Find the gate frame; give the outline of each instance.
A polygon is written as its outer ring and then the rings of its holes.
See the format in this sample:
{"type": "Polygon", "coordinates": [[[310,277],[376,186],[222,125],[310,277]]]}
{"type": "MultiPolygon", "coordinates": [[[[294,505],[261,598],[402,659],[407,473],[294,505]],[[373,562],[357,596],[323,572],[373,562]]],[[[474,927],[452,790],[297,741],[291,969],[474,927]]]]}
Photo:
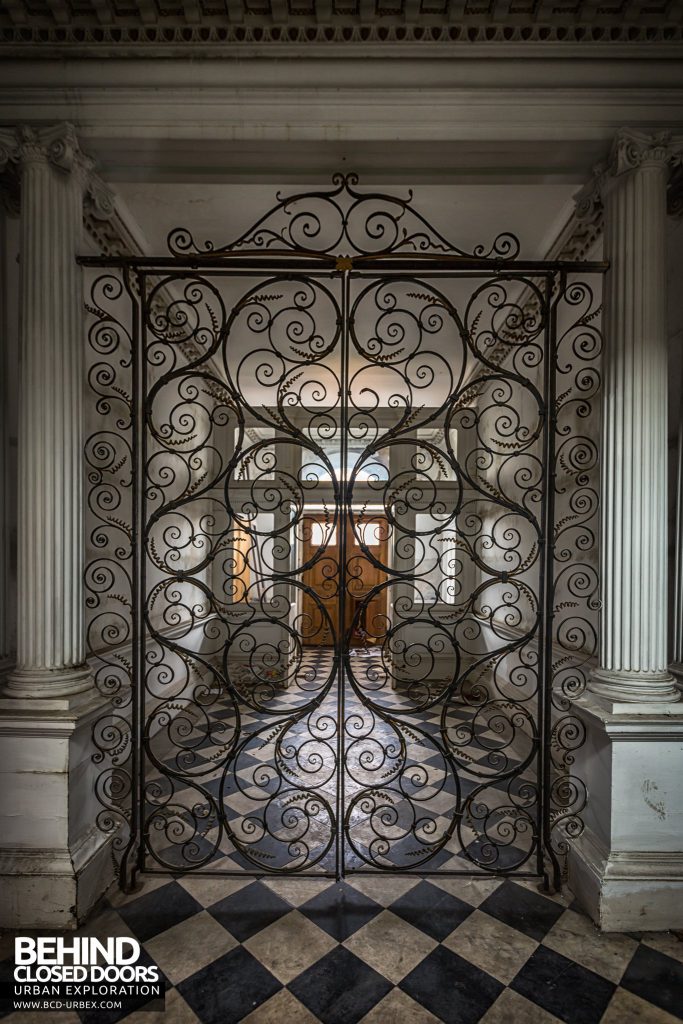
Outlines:
{"type": "MultiPolygon", "coordinates": [[[[171,256],[87,256],[77,258],[82,267],[119,273],[131,304],[131,339],[133,347],[131,425],[133,445],[132,506],[133,510],[132,563],[133,614],[132,623],[133,669],[131,803],[130,837],[120,848],[119,881],[125,892],[134,889],[138,873],[166,874],[172,871],[145,867],[144,782],[144,669],[145,637],[144,605],[146,594],[144,541],[146,532],[142,484],[145,478],[146,454],[144,334],[147,304],[145,282],[148,277],[164,275],[221,277],[291,275],[340,280],[343,332],[348,333],[350,283],[355,280],[390,281],[395,278],[472,279],[501,282],[520,276],[541,280],[546,297],[547,322],[544,328],[544,373],[543,476],[546,491],[542,506],[543,529],[540,540],[539,607],[540,612],[537,708],[539,730],[537,764],[539,830],[536,853],[537,871],[495,870],[429,871],[428,863],[413,869],[372,868],[352,869],[348,874],[413,874],[419,876],[542,878],[545,889],[561,888],[561,865],[551,840],[551,756],[550,749],[553,673],[553,626],[555,474],[557,407],[557,302],[553,300],[554,288],[565,294],[569,275],[603,275],[610,265],[603,261],[521,260],[513,256],[472,256],[458,251],[402,251],[358,252],[350,255],[295,248],[288,251],[244,247],[243,241],[258,230],[272,210],[231,246],[222,249],[187,252],[174,251],[171,256]]],[[[187,872],[209,877],[344,877],[344,811],[337,782],[336,873],[300,870],[260,871],[187,868],[187,872]]],[[[346,631],[340,626],[335,651],[339,715],[346,631]]],[[[336,192],[287,197],[275,210],[302,198],[336,195],[345,189],[353,195],[354,176],[346,177],[336,192]]],[[[391,200],[407,211],[410,200],[362,193],[362,200],[391,200]]],[[[343,748],[343,721],[338,718],[338,757],[343,748]]],[[[340,566],[345,563],[345,526],[341,531],[340,566]]],[[[343,499],[340,510],[346,524],[348,501],[343,499]]],[[[442,236],[417,214],[421,222],[443,242],[442,236]]],[[[345,433],[342,428],[342,467],[345,463],[345,433]]],[[[180,233],[178,228],[169,237],[169,248],[180,233]]],[[[348,398],[342,399],[341,415],[348,409],[348,398]]],[[[346,396],[347,381],[342,372],[341,387],[346,396]]],[[[340,776],[345,772],[342,760],[335,769],[340,776]]],[[[342,341],[343,351],[348,351],[348,338],[342,341]]],[[[102,762],[100,746],[94,760],[102,762]]]]}

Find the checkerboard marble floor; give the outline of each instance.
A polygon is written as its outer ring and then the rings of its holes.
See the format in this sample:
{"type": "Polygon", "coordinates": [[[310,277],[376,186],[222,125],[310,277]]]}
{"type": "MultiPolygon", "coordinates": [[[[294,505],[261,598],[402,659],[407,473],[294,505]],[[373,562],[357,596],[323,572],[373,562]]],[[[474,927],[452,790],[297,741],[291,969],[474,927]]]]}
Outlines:
{"type": "MultiPolygon", "coordinates": [[[[167,982],[166,1011],[129,1013],[128,1024],[314,1024],[428,1024],[439,1020],[451,1024],[550,1024],[559,1020],[572,1024],[670,1024],[683,1019],[683,941],[671,933],[601,935],[568,895],[545,896],[530,881],[374,876],[351,876],[347,882],[289,877],[263,880],[192,876],[147,876],[141,890],[128,896],[115,892],[80,933],[99,937],[134,936],[142,943],[146,956],[159,965],[167,982]]],[[[77,1014],[13,1014],[5,1019],[13,1024],[53,1021],[57,1024],[79,1024],[77,1014]]],[[[82,1024],[113,1024],[122,1017],[101,1011],[81,1015],[82,1024]]],[[[6,937],[3,957],[8,957],[12,942],[6,937]]]]}

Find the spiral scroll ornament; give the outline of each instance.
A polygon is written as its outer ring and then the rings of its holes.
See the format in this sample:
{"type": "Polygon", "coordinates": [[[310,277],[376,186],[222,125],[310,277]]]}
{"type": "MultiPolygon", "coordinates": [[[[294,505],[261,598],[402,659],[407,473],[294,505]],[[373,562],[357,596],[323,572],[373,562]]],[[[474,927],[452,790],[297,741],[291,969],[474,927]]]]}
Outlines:
{"type": "Polygon", "coordinates": [[[130,285],[127,275],[104,273],[93,279],[88,307],[87,366],[90,401],[89,413],[92,430],[85,447],[87,492],[86,539],[89,556],[85,574],[87,639],[97,690],[109,700],[110,708],[93,725],[93,759],[98,769],[95,790],[100,807],[96,825],[111,838],[114,855],[119,862],[131,839],[134,780],[134,758],[132,728],[134,694],[133,641],[134,538],[133,503],[135,448],[132,375],[134,340],[130,324],[130,285]]]}

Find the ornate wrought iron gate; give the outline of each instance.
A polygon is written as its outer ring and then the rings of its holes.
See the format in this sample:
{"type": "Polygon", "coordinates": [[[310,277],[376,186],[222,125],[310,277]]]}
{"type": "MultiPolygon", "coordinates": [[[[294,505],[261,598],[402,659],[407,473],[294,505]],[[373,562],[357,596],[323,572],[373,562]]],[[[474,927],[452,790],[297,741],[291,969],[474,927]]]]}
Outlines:
{"type": "Polygon", "coordinates": [[[367,870],[518,873],[558,879],[567,836],[579,830],[584,787],[571,773],[572,753],[583,737],[570,707],[595,644],[596,575],[591,553],[597,496],[591,476],[597,457],[589,426],[601,343],[590,286],[575,276],[603,270],[599,265],[523,262],[511,234],[469,254],[456,248],[402,198],[361,192],[351,176],[326,191],[286,197],[238,240],[224,247],[198,246],[184,229],[170,233],[168,257],[82,260],[92,269],[89,381],[95,397],[93,431],[87,446],[91,555],[88,572],[90,639],[100,689],[112,697],[112,709],[94,728],[101,827],[113,833],[125,885],[137,870],[333,873],[367,870]]]}

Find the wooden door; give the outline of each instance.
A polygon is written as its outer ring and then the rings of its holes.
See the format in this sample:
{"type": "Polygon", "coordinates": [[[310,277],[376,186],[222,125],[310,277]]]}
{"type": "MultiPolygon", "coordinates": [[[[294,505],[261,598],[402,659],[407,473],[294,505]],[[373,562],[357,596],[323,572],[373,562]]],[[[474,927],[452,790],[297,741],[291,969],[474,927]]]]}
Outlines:
{"type": "Polygon", "coordinates": [[[333,647],[339,628],[339,615],[340,607],[338,590],[340,556],[338,527],[332,529],[322,514],[306,516],[301,560],[304,564],[316,558],[312,566],[302,574],[302,583],[313,593],[301,592],[301,607],[298,611],[296,627],[305,646],[333,647]],[[326,540],[325,550],[321,552],[321,546],[326,540]]]}
{"type": "Polygon", "coordinates": [[[386,518],[380,515],[373,517],[364,517],[355,530],[348,524],[347,541],[346,628],[351,631],[350,646],[373,646],[382,642],[388,628],[387,615],[387,590],[382,589],[373,594],[374,589],[386,580],[386,572],[374,562],[375,558],[385,567],[388,563],[388,526],[386,518]],[[361,539],[370,554],[365,554],[361,546],[361,539]]]}
{"type": "MultiPolygon", "coordinates": [[[[321,537],[328,539],[325,551],[311,567],[302,574],[302,582],[312,593],[302,592],[299,632],[303,643],[308,646],[332,647],[339,630],[340,604],[338,590],[340,557],[339,530],[330,531],[322,515],[310,517],[311,522],[302,545],[303,562],[311,560],[320,550],[321,537]]],[[[373,589],[384,581],[386,574],[363,551],[358,537],[348,522],[346,526],[346,591],[344,595],[344,629],[351,630],[350,646],[366,646],[381,643],[387,628],[387,606],[386,589],[370,596],[373,589]]],[[[383,564],[387,566],[388,550],[388,528],[386,518],[379,516],[364,519],[358,530],[369,552],[383,564]]]]}

